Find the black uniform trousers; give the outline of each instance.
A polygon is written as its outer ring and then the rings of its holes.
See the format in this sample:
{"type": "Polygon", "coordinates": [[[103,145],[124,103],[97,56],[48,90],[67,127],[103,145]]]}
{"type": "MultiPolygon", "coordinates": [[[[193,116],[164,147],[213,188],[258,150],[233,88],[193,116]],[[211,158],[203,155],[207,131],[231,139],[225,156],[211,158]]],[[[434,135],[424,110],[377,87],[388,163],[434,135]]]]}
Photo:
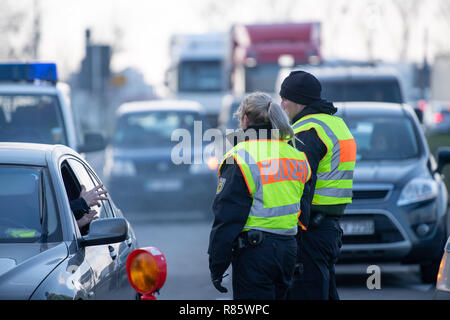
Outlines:
{"type": "Polygon", "coordinates": [[[297,266],[293,283],[288,294],[288,299],[293,300],[339,300],[335,278],[335,264],[338,260],[340,249],[342,245],[342,230],[339,224],[339,218],[335,217],[325,217],[318,226],[310,225],[307,231],[300,231],[297,237],[298,245],[298,251],[297,266]]]}
{"type": "Polygon", "coordinates": [[[233,277],[232,281],[233,293],[233,299],[281,300],[287,298],[287,291],[292,282],[295,267],[297,251],[297,245],[295,236],[287,236],[264,233],[264,239],[262,243],[254,247],[250,246],[240,249],[233,250],[232,265],[232,269],[233,277]]]}

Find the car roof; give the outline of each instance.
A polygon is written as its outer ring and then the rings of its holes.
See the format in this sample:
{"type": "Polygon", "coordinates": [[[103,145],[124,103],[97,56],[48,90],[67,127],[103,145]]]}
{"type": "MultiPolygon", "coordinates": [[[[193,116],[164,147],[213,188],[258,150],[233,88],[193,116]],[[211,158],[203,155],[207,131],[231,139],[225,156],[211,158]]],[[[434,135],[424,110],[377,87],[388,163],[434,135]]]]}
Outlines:
{"type": "Polygon", "coordinates": [[[62,151],[66,153],[75,153],[73,150],[65,146],[61,145],[38,144],[34,143],[6,142],[0,142],[0,164],[13,164],[26,165],[47,166],[47,156],[54,152],[55,150],[62,151]]]}
{"type": "Polygon", "coordinates": [[[321,80],[330,80],[346,78],[348,80],[356,79],[359,80],[369,80],[373,79],[373,80],[382,78],[387,79],[398,79],[398,75],[396,71],[392,68],[386,67],[355,66],[335,67],[313,67],[306,66],[296,68],[292,71],[303,70],[309,72],[321,80]]]}
{"type": "Polygon", "coordinates": [[[44,83],[40,83],[36,84],[32,83],[12,82],[0,82],[0,94],[57,94],[57,86],[44,83]]]}
{"type": "Polygon", "coordinates": [[[337,116],[344,116],[344,117],[349,115],[353,116],[370,117],[384,116],[393,117],[405,117],[407,112],[411,112],[411,107],[407,105],[403,104],[382,102],[355,102],[337,102],[333,104],[338,108],[337,116]]]}
{"type": "Polygon", "coordinates": [[[189,111],[202,113],[205,111],[199,102],[188,100],[150,100],[148,101],[142,101],[130,102],[122,104],[117,111],[117,115],[121,115],[127,113],[141,112],[150,111],[189,111]]]}

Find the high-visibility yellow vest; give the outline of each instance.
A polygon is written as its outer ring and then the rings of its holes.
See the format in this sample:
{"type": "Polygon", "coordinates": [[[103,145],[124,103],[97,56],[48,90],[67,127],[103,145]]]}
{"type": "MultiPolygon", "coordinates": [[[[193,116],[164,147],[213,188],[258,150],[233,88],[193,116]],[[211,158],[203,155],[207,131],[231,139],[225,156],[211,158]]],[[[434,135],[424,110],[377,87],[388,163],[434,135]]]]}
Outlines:
{"type": "MultiPolygon", "coordinates": [[[[254,229],[284,235],[295,235],[297,231],[297,225],[300,214],[300,200],[302,196],[305,183],[310,179],[311,170],[305,154],[297,150],[282,140],[269,139],[271,140],[251,140],[239,143],[224,156],[221,166],[231,160],[238,164],[243,175],[250,194],[254,200],[243,231],[254,229]]],[[[219,168],[219,180],[220,178],[220,166],[219,168]]]]}
{"type": "Polygon", "coordinates": [[[353,174],[356,160],[356,143],[345,122],[339,117],[326,114],[312,114],[303,117],[293,125],[294,134],[314,128],[327,149],[326,155],[320,160],[317,172],[317,178],[312,205],[330,205],[352,203],[353,174]]]}

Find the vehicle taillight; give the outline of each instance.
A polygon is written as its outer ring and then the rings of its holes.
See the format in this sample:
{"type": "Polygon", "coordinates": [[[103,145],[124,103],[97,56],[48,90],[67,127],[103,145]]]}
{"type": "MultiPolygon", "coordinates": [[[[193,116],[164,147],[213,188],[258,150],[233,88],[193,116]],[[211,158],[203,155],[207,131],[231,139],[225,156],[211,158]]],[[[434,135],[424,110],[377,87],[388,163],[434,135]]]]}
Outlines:
{"type": "Polygon", "coordinates": [[[439,290],[444,291],[450,291],[450,266],[449,255],[447,251],[445,251],[443,257],[441,261],[439,270],[437,278],[436,288],[439,290]]]}
{"type": "Polygon", "coordinates": [[[219,165],[219,161],[218,161],[217,157],[213,156],[211,156],[207,161],[208,168],[211,170],[215,170],[217,169],[219,165]]]}
{"type": "Polygon", "coordinates": [[[154,247],[149,247],[145,248],[137,249],[130,253],[127,259],[127,271],[128,279],[131,285],[138,293],[142,294],[141,300],[156,300],[154,293],[159,291],[163,286],[166,280],[167,272],[167,265],[165,257],[161,251],[154,247]]]}
{"type": "Polygon", "coordinates": [[[442,122],[443,121],[443,117],[442,113],[438,112],[437,111],[434,115],[434,120],[436,124],[438,124],[442,122]]]}
{"type": "Polygon", "coordinates": [[[420,111],[424,112],[426,108],[427,103],[426,100],[419,100],[418,103],[418,107],[420,111]]]}

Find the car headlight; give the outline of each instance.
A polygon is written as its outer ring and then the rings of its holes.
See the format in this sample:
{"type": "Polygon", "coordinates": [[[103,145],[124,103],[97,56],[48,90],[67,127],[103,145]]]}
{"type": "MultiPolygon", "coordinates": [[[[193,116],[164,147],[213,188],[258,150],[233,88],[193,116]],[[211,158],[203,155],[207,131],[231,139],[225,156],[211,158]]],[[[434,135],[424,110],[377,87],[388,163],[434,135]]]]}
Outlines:
{"type": "Polygon", "coordinates": [[[114,159],[111,166],[110,166],[109,170],[104,171],[108,171],[109,175],[114,176],[135,176],[136,174],[136,169],[134,164],[132,161],[126,160],[114,159]]]}
{"type": "Polygon", "coordinates": [[[189,172],[192,174],[202,174],[209,173],[218,169],[219,164],[218,159],[214,156],[212,156],[208,158],[206,162],[199,164],[191,164],[189,168],[189,172]]]}
{"type": "Polygon", "coordinates": [[[443,291],[447,291],[450,292],[450,262],[449,251],[448,251],[450,244],[450,239],[448,242],[447,240],[446,248],[443,257],[441,261],[436,284],[436,289],[443,291]]]}
{"type": "Polygon", "coordinates": [[[397,203],[398,206],[402,206],[435,198],[438,194],[438,187],[436,182],[430,179],[422,178],[417,178],[410,181],[403,189],[397,203]]]}

